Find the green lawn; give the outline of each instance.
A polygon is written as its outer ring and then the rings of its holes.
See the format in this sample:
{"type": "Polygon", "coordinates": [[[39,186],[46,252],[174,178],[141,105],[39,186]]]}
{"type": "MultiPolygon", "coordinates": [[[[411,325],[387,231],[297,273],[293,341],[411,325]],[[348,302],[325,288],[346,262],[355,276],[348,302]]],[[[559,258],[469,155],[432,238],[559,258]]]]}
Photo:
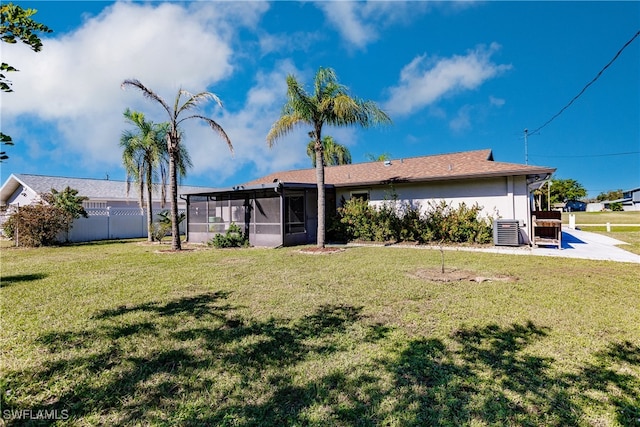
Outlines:
{"type": "Polygon", "coordinates": [[[374,425],[407,426],[442,425],[631,426],[640,424],[640,266],[603,261],[446,251],[445,267],[496,280],[444,282],[421,279],[421,271],[440,268],[440,251],[411,248],[354,247],[329,255],[302,254],[296,249],[190,250],[179,253],[163,252],[141,242],[107,242],[54,248],[26,249],[2,248],[1,381],[2,416],[7,425],[24,425],[15,414],[59,415],[59,425],[216,425],[242,426],[257,425],[374,425]]]}
{"type": "Polygon", "coordinates": [[[562,214],[563,224],[569,224],[569,215],[572,214],[576,216],[576,224],[605,224],[608,222],[613,225],[620,224],[633,224],[640,225],[640,211],[634,211],[612,212],[607,211],[603,212],[575,212],[569,213],[563,212],[562,214]]]}

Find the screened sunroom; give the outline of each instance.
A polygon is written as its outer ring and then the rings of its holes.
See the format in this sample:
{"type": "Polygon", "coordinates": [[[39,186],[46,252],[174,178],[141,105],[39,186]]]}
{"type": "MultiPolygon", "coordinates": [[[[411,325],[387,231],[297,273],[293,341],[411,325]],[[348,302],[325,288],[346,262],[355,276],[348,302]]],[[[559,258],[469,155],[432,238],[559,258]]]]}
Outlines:
{"type": "MultiPolygon", "coordinates": [[[[317,188],[315,184],[277,183],[252,187],[236,187],[205,193],[183,195],[187,202],[187,238],[190,243],[206,243],[219,233],[225,233],[233,222],[237,225],[249,236],[250,245],[267,247],[290,246],[317,242],[317,188]]],[[[328,186],[326,190],[326,205],[329,211],[335,210],[335,190],[328,186]]]]}

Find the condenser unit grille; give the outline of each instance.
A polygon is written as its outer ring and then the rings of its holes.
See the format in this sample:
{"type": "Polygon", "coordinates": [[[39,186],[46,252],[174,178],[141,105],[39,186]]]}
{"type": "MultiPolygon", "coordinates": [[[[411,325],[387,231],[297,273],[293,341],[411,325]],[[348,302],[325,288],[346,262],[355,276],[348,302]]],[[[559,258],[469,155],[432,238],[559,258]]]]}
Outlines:
{"type": "Polygon", "coordinates": [[[516,220],[496,220],[494,223],[494,244],[498,246],[519,246],[519,222],[516,220]]]}

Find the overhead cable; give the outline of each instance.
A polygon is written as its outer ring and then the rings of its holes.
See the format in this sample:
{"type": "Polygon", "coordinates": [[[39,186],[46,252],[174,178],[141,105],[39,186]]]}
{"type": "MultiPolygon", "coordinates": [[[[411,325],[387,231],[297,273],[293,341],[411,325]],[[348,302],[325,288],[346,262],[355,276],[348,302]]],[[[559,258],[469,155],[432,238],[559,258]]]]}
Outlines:
{"type": "Polygon", "coordinates": [[[620,55],[624,50],[626,48],[640,35],[640,31],[637,31],[633,37],[622,46],[622,47],[616,54],[598,73],[589,83],[585,85],[581,91],[566,105],[557,113],[541,126],[527,134],[532,135],[537,133],[549,124],[555,119],[559,116],[581,96],[586,90],[590,86],[600,77],[603,73],[620,55]]]}
{"type": "Polygon", "coordinates": [[[640,154],[640,151],[630,151],[632,152],[611,153],[603,154],[581,155],[540,155],[534,154],[530,156],[532,157],[558,158],[579,158],[598,157],[619,156],[623,155],[627,155],[640,154]]]}

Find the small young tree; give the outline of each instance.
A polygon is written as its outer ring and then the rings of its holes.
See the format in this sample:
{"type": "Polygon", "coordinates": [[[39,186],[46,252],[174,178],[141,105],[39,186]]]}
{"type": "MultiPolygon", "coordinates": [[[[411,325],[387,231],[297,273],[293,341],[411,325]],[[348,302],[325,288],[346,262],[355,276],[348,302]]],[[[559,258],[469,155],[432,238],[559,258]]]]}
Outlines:
{"type": "Polygon", "coordinates": [[[66,216],[65,221],[66,225],[64,229],[68,239],[68,234],[74,220],[82,217],[86,218],[89,216],[83,206],[83,201],[88,200],[88,197],[78,195],[78,190],[67,187],[61,191],[54,189],[49,193],[42,195],[43,200],[60,210],[61,215],[66,216]]]}

